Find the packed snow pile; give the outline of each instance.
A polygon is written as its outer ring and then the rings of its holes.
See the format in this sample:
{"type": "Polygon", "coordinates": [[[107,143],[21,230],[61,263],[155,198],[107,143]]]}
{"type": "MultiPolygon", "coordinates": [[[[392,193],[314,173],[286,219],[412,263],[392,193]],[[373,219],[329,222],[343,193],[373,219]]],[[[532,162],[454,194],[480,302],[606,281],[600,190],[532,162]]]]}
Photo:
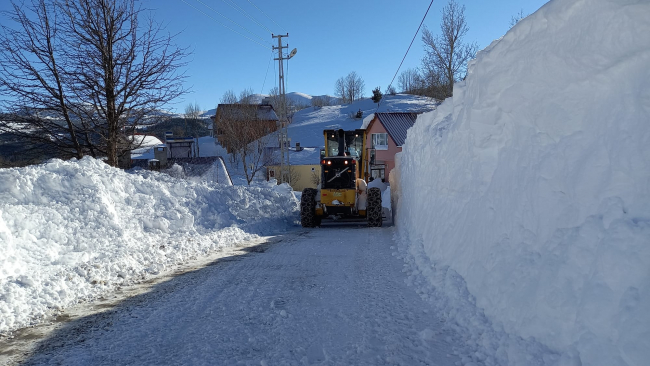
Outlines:
{"type": "Polygon", "coordinates": [[[26,168],[0,169],[0,333],[30,324],[50,312],[82,300],[94,298],[114,288],[167,270],[189,259],[259,235],[271,235],[297,223],[298,202],[287,185],[270,184],[266,187],[244,187],[178,179],[166,174],[144,171],[129,173],[113,168],[98,160],[85,158],[78,161],[52,160],[45,164],[26,168]]]}
{"type": "Polygon", "coordinates": [[[393,186],[400,186],[396,221],[403,244],[402,253],[417,269],[411,274],[413,283],[425,281],[446,293],[447,309],[459,325],[474,335],[467,341],[477,346],[477,360],[488,364],[647,365],[650,359],[650,163],[650,2],[624,0],[554,0],[520,22],[503,37],[476,55],[465,81],[456,85],[453,96],[434,111],[420,116],[415,126],[410,129],[393,186]]]}

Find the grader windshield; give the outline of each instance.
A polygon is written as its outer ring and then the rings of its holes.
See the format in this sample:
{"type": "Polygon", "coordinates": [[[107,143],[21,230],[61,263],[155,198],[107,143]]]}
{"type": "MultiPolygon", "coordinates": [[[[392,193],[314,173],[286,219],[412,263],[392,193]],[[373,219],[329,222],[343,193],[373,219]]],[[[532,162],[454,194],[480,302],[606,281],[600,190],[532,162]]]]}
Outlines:
{"type": "Polygon", "coordinates": [[[344,156],[350,156],[358,158],[361,158],[364,146],[364,134],[362,130],[349,131],[335,130],[325,130],[326,144],[325,157],[344,156]],[[341,139],[340,133],[343,132],[343,142],[341,139]],[[344,146],[340,146],[342,141],[344,146]]]}

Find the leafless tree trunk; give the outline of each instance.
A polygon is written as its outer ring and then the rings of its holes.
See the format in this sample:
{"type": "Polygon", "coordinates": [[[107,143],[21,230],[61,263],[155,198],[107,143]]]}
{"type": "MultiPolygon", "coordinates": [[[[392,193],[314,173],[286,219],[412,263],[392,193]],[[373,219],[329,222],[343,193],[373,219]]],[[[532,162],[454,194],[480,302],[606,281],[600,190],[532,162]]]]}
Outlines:
{"type": "Polygon", "coordinates": [[[443,77],[445,89],[445,96],[448,97],[453,94],[453,86],[454,82],[463,78],[466,74],[467,62],[475,56],[478,47],[475,43],[467,44],[462,41],[469,29],[467,25],[464,13],[465,7],[457,4],[454,0],[450,0],[442,11],[441,35],[433,36],[425,26],[422,37],[424,44],[426,53],[423,63],[424,68],[433,72],[441,74],[443,77]]]}

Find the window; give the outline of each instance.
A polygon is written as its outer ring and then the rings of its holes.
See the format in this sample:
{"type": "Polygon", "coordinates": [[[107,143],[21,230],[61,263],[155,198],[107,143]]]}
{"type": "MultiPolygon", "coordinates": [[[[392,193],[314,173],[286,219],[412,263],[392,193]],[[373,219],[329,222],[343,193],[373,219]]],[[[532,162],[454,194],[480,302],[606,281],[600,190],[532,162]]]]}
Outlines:
{"type": "Polygon", "coordinates": [[[388,148],[388,140],[387,133],[373,133],[372,136],[372,148],[379,150],[387,150],[388,148]]]}

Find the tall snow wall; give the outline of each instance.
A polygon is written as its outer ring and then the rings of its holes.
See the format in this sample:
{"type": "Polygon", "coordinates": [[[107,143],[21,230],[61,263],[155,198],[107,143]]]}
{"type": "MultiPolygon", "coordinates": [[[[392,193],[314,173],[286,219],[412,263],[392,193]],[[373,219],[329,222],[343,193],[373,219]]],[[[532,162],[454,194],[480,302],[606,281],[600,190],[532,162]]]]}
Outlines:
{"type": "MultiPolygon", "coordinates": [[[[408,134],[394,183],[399,186],[396,222],[403,249],[411,258],[419,256],[420,273],[434,273],[426,266],[452,269],[463,278],[468,291],[494,328],[511,337],[539,342],[552,356],[539,358],[535,363],[583,365],[648,365],[650,354],[650,2],[629,0],[553,0],[512,28],[505,36],[490,45],[471,62],[466,80],[454,87],[454,95],[434,111],[420,116],[408,134]]],[[[516,364],[514,350],[506,344],[492,351],[497,364],[516,364]]]]}

